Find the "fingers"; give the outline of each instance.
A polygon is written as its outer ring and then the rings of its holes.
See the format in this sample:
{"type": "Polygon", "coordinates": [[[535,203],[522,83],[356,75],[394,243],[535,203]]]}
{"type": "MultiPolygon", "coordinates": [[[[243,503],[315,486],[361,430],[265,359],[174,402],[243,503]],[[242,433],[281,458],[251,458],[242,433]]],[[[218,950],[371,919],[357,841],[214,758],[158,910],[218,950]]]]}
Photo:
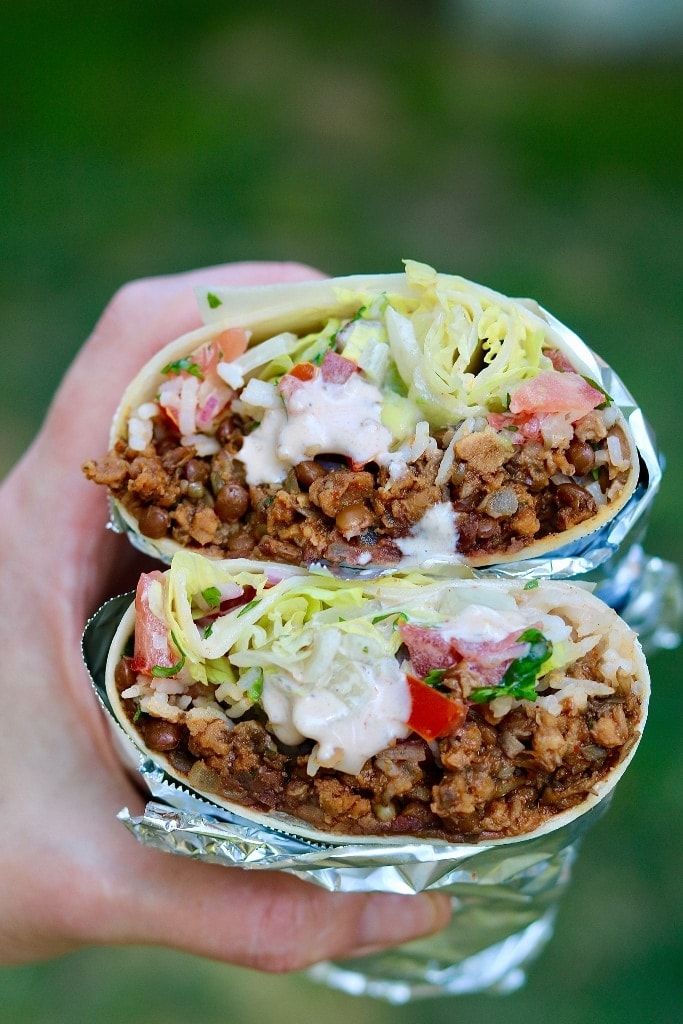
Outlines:
{"type": "Polygon", "coordinates": [[[122,391],[142,365],[165,344],[184,333],[201,325],[193,289],[200,284],[235,286],[255,285],[297,281],[322,276],[318,271],[303,265],[287,263],[243,263],[205,268],[170,276],[137,280],[123,286],[110,302],[76,361],[64,387],[67,392],[79,391],[81,400],[98,391],[101,399],[105,392],[115,407],[122,391]]]}
{"type": "MultiPolygon", "coordinates": [[[[124,390],[141,366],[166,343],[199,325],[200,319],[193,290],[198,284],[240,286],[302,280],[323,275],[309,267],[291,263],[237,263],[201,269],[175,275],[139,280],[124,286],[114,297],[62,383],[39,438],[15,472],[12,481],[12,504],[27,513],[33,547],[38,549],[41,529],[47,540],[61,535],[60,544],[73,545],[80,560],[109,564],[117,546],[115,538],[103,537],[100,531],[107,518],[106,494],[86,481],[81,472],[81,464],[106,452],[111,419],[124,390]],[[49,503],[49,514],[37,517],[36,512],[46,511],[49,503]]],[[[54,545],[46,550],[63,564],[67,549],[54,545]]]]}
{"type": "Polygon", "coordinates": [[[302,280],[323,275],[304,265],[288,263],[241,263],[212,267],[169,276],[137,280],[122,287],[108,305],[89,339],[66,376],[53,404],[47,427],[66,444],[75,445],[84,458],[97,453],[99,447],[106,446],[110,421],[126,386],[148,359],[168,342],[202,324],[192,289],[199,284],[242,286],[302,280]]]}
{"type": "Polygon", "coordinates": [[[311,884],[277,873],[255,873],[163,857],[149,851],[142,851],[149,856],[150,877],[141,879],[140,891],[132,903],[133,913],[119,923],[120,933],[106,935],[103,940],[157,944],[240,965],[272,972],[299,970],[321,960],[347,958],[406,942],[442,929],[451,917],[448,897],[434,894],[415,896],[328,893],[311,884]]]}

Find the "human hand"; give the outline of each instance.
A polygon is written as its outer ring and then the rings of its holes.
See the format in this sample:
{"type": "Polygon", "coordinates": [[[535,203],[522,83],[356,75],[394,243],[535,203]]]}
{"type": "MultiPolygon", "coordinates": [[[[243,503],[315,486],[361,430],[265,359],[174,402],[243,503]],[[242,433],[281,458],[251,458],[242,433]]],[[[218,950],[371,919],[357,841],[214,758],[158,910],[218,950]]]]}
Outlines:
{"type": "Polygon", "coordinates": [[[0,753],[2,832],[0,839],[0,962],[19,962],[56,955],[86,944],[159,944],[238,964],[268,970],[296,970],[323,959],[351,956],[404,942],[444,927],[450,914],[446,896],[334,895],[283,874],[252,874],[168,856],[139,845],[114,818],[123,805],[140,809],[143,801],[117,760],[80,657],[80,636],[87,617],[106,596],[134,587],[142,562],[125,541],[104,530],[107,512],[103,494],[81,476],[81,463],[107,447],[109,424],[120,394],[143,363],[166,342],[200,324],[191,288],[197,284],[259,284],[316,277],[318,273],[297,264],[237,264],[135,282],[118,291],[63,381],[37,440],[1,487],[2,571],[0,578],[0,632],[3,741],[0,753]]]}

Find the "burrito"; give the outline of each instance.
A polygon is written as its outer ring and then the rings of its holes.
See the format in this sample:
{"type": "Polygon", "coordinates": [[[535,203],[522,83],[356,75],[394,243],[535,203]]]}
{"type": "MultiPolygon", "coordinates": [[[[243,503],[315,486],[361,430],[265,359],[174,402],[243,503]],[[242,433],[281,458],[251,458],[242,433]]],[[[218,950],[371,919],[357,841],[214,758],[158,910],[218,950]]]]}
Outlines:
{"type": "Polygon", "coordinates": [[[473,283],[407,260],[405,274],[348,278],[199,293],[207,325],[169,344],[144,367],[126,391],[113,423],[109,453],[83,467],[88,478],[109,488],[119,519],[143,547],[167,562],[179,548],[197,549],[214,558],[247,557],[299,565],[428,567],[460,562],[479,567],[542,555],[588,536],[617,514],[633,492],[639,475],[639,456],[624,418],[590,373],[591,351],[551,316],[530,301],[514,300],[473,283]]]}
{"type": "Polygon", "coordinates": [[[322,571],[311,573],[248,562],[218,561],[184,550],[174,556],[169,570],[145,573],[113,639],[106,666],[106,693],[114,716],[133,743],[178,782],[214,804],[265,825],[319,842],[381,842],[400,836],[462,842],[501,841],[553,831],[589,810],[613,788],[634,754],[646,717],[650,677],[636,636],[614,612],[582,586],[566,583],[436,578],[414,573],[350,581],[322,571]]]}

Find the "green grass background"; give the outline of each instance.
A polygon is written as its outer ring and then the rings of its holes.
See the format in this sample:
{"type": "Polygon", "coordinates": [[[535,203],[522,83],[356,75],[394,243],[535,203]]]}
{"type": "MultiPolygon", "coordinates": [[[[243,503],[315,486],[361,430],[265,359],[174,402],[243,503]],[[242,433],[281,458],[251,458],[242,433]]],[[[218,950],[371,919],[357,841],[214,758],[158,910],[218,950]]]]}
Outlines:
{"type": "MultiPolygon", "coordinates": [[[[421,259],[514,293],[531,294],[575,328],[615,366],[642,402],[667,450],[670,468],[652,519],[649,548],[679,562],[683,551],[680,439],[683,137],[680,130],[683,75],[673,56],[625,61],[561,59],[550,48],[476,35],[436,3],[251,4],[122,2],[96,6],[13,2],[1,14],[5,141],[2,151],[4,266],[0,288],[3,396],[0,411],[0,473],[6,471],[32,437],[61,375],[113,291],[129,278],[235,259],[301,259],[334,273],[399,269],[401,256],[421,259]]],[[[553,944],[533,971],[527,988],[511,997],[440,1000],[398,1010],[324,991],[301,978],[270,978],[155,949],[90,950],[50,963],[7,970],[0,974],[0,1022],[122,1022],[143,1024],[316,1019],[368,1022],[571,1022],[674,1021],[680,1011],[681,810],[680,655],[668,652],[654,659],[652,717],[638,758],[619,788],[612,810],[586,840],[553,944]]]]}

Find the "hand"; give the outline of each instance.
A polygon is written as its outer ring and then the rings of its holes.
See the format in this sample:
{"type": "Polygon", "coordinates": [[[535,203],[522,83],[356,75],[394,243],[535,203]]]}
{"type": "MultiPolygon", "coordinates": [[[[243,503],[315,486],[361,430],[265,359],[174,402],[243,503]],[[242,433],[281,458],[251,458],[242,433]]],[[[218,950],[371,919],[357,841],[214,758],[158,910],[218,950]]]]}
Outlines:
{"type": "Polygon", "coordinates": [[[146,360],[166,342],[200,324],[191,289],[196,284],[254,284],[303,279],[318,275],[306,267],[288,264],[239,264],[129,283],[116,294],[61,385],[40,435],[0,489],[3,570],[0,579],[0,633],[3,741],[0,753],[2,832],[0,839],[0,960],[13,963],[60,954],[84,944],[143,943],[163,945],[238,964],[269,970],[297,969],[326,958],[339,958],[404,942],[445,926],[450,906],[445,896],[334,895],[285,875],[250,873],[168,856],[139,845],[114,818],[121,806],[141,809],[142,799],[118,762],[80,657],[80,636],[87,617],[106,596],[133,587],[141,563],[126,541],[104,530],[107,513],[103,492],[82,478],[80,464],[106,450],[110,420],[124,387],[146,360]]]}

